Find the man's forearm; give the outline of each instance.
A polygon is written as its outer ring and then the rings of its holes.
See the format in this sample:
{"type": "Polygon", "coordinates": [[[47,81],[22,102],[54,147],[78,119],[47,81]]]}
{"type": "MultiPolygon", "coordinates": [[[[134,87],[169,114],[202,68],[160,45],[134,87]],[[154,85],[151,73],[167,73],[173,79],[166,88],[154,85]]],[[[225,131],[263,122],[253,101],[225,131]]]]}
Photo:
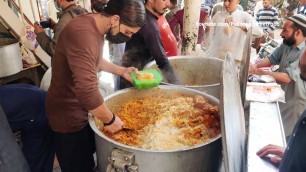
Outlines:
{"type": "Polygon", "coordinates": [[[267,67],[272,65],[269,59],[267,58],[264,59],[260,61],[256,64],[255,65],[256,68],[267,67]]]}
{"type": "Polygon", "coordinates": [[[37,36],[37,40],[43,50],[50,56],[51,56],[51,59],[54,55],[55,51],[55,45],[51,39],[43,32],[44,33],[39,33],[37,36]]]}
{"type": "Polygon", "coordinates": [[[268,75],[272,77],[278,82],[286,83],[287,84],[291,82],[292,80],[288,74],[283,72],[275,72],[267,71],[259,69],[260,70],[259,74],[262,75],[268,75]]]}
{"type": "Polygon", "coordinates": [[[117,65],[107,61],[103,58],[102,58],[99,64],[99,68],[102,72],[103,71],[117,75],[121,76],[124,69],[123,67],[117,65]]]}
{"type": "Polygon", "coordinates": [[[107,107],[105,103],[103,102],[101,105],[96,108],[92,110],[89,110],[91,114],[95,116],[105,123],[109,122],[112,118],[112,113],[107,107]]]}

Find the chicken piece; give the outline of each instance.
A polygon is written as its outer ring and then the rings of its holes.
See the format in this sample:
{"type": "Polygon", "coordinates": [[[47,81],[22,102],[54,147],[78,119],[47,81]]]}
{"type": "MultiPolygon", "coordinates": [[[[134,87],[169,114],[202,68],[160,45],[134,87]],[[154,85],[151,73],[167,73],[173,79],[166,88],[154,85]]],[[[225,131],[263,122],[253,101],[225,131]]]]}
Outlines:
{"type": "Polygon", "coordinates": [[[178,128],[182,128],[186,126],[186,125],[185,121],[184,121],[177,119],[175,120],[174,121],[174,125],[178,128]]]}
{"type": "Polygon", "coordinates": [[[203,122],[204,120],[202,116],[198,116],[198,117],[191,119],[188,123],[189,126],[194,127],[198,126],[201,122],[202,124],[202,120],[203,122]]]}
{"type": "Polygon", "coordinates": [[[202,109],[201,108],[202,112],[202,116],[206,115],[210,115],[216,117],[218,119],[220,118],[219,109],[219,107],[218,106],[214,106],[208,103],[207,104],[206,103],[202,109]]]}
{"type": "Polygon", "coordinates": [[[207,102],[203,96],[197,95],[194,97],[194,107],[201,109],[204,107],[207,102]]]}
{"type": "Polygon", "coordinates": [[[139,72],[136,74],[136,78],[139,80],[151,80],[155,79],[155,77],[152,73],[146,72],[141,72],[143,73],[139,72]]]}
{"type": "Polygon", "coordinates": [[[195,128],[191,136],[192,138],[199,139],[203,136],[202,131],[202,129],[200,128],[195,128]]]}
{"type": "Polygon", "coordinates": [[[209,115],[205,115],[203,119],[203,121],[205,125],[206,126],[210,128],[212,128],[214,125],[214,117],[213,117],[209,115]]]}

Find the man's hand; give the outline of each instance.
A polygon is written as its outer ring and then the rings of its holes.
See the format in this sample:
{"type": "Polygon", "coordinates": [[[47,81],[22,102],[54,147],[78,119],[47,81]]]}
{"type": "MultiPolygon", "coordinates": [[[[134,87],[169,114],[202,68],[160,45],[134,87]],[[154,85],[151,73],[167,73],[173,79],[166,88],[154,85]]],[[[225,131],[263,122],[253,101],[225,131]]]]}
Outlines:
{"type": "Polygon", "coordinates": [[[247,32],[247,30],[246,26],[243,25],[239,23],[234,21],[232,17],[229,17],[225,19],[225,23],[228,23],[230,27],[231,26],[238,27],[239,28],[245,32],[247,32]]]}
{"type": "Polygon", "coordinates": [[[234,23],[233,17],[229,17],[225,19],[225,23],[232,24],[230,23],[234,23]]]}
{"type": "Polygon", "coordinates": [[[122,71],[121,77],[122,77],[132,83],[133,83],[133,78],[132,80],[131,72],[135,71],[137,69],[134,67],[127,67],[129,68],[124,68],[123,73],[122,71]]]}
{"type": "Polygon", "coordinates": [[[270,161],[276,164],[280,164],[281,160],[283,157],[285,150],[285,148],[280,146],[270,144],[260,149],[257,153],[258,156],[262,158],[265,157],[270,154],[271,155],[277,155],[274,157],[270,157],[270,161]]]}
{"type": "Polygon", "coordinates": [[[262,75],[262,73],[261,69],[256,68],[254,65],[250,64],[249,67],[249,73],[252,74],[258,75],[262,75]]]}
{"type": "Polygon", "coordinates": [[[50,24],[51,22],[51,27],[49,28],[54,29],[54,26],[58,23],[56,22],[51,18],[49,18],[50,24]]]}
{"type": "Polygon", "coordinates": [[[115,121],[110,125],[105,127],[105,130],[111,133],[114,133],[119,131],[123,129],[124,124],[118,116],[115,116],[115,121]]]}
{"type": "Polygon", "coordinates": [[[34,25],[34,31],[36,35],[42,32],[44,32],[44,29],[40,26],[38,22],[35,22],[34,25]]]}

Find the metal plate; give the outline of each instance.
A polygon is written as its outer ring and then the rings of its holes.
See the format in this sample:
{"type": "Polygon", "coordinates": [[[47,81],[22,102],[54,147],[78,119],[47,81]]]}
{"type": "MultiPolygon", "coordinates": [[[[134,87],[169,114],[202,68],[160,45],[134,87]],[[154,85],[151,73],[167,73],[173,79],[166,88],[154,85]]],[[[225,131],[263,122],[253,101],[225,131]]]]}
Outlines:
{"type": "Polygon", "coordinates": [[[248,160],[247,164],[248,172],[256,172],[260,171],[271,172],[277,172],[278,168],[266,159],[263,159],[257,156],[256,152],[263,147],[269,144],[279,145],[284,147],[286,146],[286,142],[283,129],[282,122],[278,106],[278,103],[268,103],[254,102],[250,102],[250,110],[248,144],[248,160]]]}
{"type": "Polygon", "coordinates": [[[227,54],[224,64],[223,68],[223,72],[221,86],[221,118],[222,140],[225,172],[237,172],[244,171],[245,153],[245,121],[243,108],[241,99],[240,84],[238,76],[238,68],[230,54],[227,54]]]}

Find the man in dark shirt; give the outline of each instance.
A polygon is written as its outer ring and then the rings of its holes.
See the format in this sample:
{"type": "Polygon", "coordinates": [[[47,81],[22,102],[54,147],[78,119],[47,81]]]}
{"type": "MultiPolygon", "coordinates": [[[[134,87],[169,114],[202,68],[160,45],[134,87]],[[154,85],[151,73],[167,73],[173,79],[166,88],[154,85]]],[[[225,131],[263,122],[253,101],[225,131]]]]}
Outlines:
{"type": "MultiPolygon", "coordinates": [[[[125,53],[122,58],[122,64],[124,67],[133,66],[141,70],[143,69],[145,65],[151,61],[155,60],[158,66],[162,73],[169,83],[176,84],[181,84],[177,78],[174,73],[172,68],[167,58],[165,50],[161,40],[160,31],[158,27],[157,22],[159,16],[163,15],[166,10],[170,5],[170,0],[145,0],[146,14],[146,25],[140,29],[137,33],[133,35],[131,39],[126,43],[125,53]]],[[[121,78],[120,81],[120,89],[126,88],[128,87],[132,87],[133,85],[127,81],[121,78]]]]}
{"type": "Polygon", "coordinates": [[[178,5],[178,1],[176,0],[170,0],[170,5],[169,10],[166,14],[165,17],[168,23],[170,22],[177,11],[181,9],[179,3],[178,5]]]}
{"type": "Polygon", "coordinates": [[[306,155],[306,110],[305,110],[296,125],[286,148],[275,145],[271,145],[271,144],[266,146],[257,152],[257,154],[261,157],[265,157],[270,154],[275,155],[277,155],[270,158],[271,162],[275,163],[276,164],[280,164],[279,168],[279,172],[305,172],[306,170],[306,162],[305,164],[306,155]]]}
{"type": "MultiPolygon", "coordinates": [[[[183,27],[184,13],[184,9],[180,9],[182,10],[177,11],[175,15],[174,15],[172,19],[169,23],[171,29],[178,42],[181,40],[182,40],[183,34],[183,27]],[[175,28],[178,24],[180,29],[180,33],[178,34],[175,32],[175,28]]],[[[209,16],[205,10],[201,8],[200,12],[200,16],[199,23],[203,25],[201,25],[199,26],[198,33],[198,37],[197,44],[201,44],[203,42],[204,38],[204,23],[208,23],[209,21],[209,16]]],[[[209,30],[209,27],[206,27],[205,30],[205,34],[208,34],[209,30]]]]}
{"type": "MultiPolygon", "coordinates": [[[[306,162],[305,164],[306,155],[306,109],[305,109],[295,126],[292,133],[290,138],[286,149],[282,147],[275,145],[268,145],[258,151],[257,154],[261,157],[265,157],[270,154],[274,155],[270,159],[273,163],[280,164],[279,168],[279,172],[306,172],[306,162]]],[[[300,77],[306,84],[306,52],[305,50],[299,61],[300,77]]]]}
{"type": "Polygon", "coordinates": [[[293,131],[292,135],[285,152],[280,165],[279,171],[282,172],[287,172],[291,171],[298,172],[305,172],[306,170],[306,166],[305,162],[306,156],[306,110],[305,110],[296,125],[293,131]]]}

